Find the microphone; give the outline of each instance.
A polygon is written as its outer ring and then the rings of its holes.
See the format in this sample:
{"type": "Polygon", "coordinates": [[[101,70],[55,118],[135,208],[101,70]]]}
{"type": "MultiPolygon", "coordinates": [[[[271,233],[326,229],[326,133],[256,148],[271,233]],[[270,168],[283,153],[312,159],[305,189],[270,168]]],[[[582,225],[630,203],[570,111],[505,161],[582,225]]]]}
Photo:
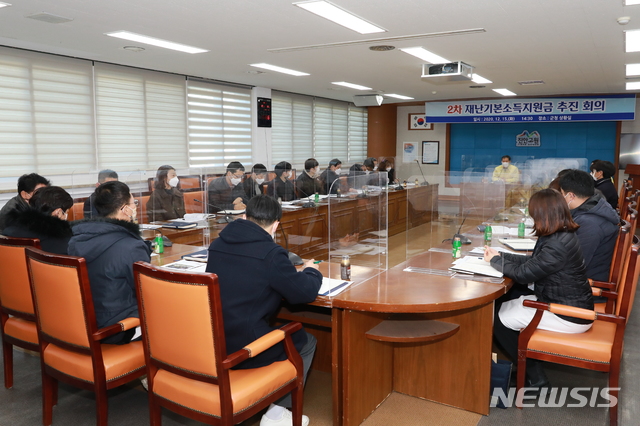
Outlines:
{"type": "MultiPolygon", "coordinates": [[[[230,223],[234,221],[235,220],[231,218],[228,213],[225,213],[224,216],[216,220],[216,223],[221,224],[226,223],[230,223]]],[[[208,204],[218,209],[220,211],[225,211],[226,209],[221,208],[221,207],[211,203],[208,204]]],[[[204,203],[200,200],[194,198],[194,201],[202,204],[204,203]]]]}
{"type": "Polygon", "coordinates": [[[467,217],[471,210],[472,209],[468,209],[465,213],[462,221],[456,234],[454,234],[453,238],[459,237],[461,242],[461,244],[471,244],[471,240],[467,237],[461,234],[461,229],[467,217]]]}
{"type": "Polygon", "coordinates": [[[305,264],[304,263],[301,257],[294,253],[290,251],[289,250],[288,239],[286,233],[285,234],[281,221],[278,226],[285,242],[285,250],[287,251],[289,259],[294,266],[301,265],[305,264]]]}
{"type": "Polygon", "coordinates": [[[420,162],[417,159],[415,160],[418,165],[422,175],[424,182],[420,185],[429,185],[428,181],[427,181],[421,168],[420,162]]]}

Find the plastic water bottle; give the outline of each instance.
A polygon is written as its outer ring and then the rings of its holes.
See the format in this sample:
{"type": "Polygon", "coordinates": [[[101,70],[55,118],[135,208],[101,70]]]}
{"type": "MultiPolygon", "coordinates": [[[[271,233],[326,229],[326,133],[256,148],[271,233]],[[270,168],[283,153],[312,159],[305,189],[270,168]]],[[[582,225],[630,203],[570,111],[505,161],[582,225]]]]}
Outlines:
{"type": "Polygon", "coordinates": [[[524,238],[525,236],[525,217],[522,217],[521,221],[518,225],[518,238],[524,238]]]}
{"type": "Polygon", "coordinates": [[[161,233],[157,232],[154,241],[155,246],[154,247],[154,252],[157,254],[162,254],[164,251],[164,245],[161,233]]]}
{"type": "Polygon", "coordinates": [[[452,244],[452,256],[455,260],[461,257],[461,245],[462,247],[461,241],[459,237],[454,237],[452,244]]]}
{"type": "Polygon", "coordinates": [[[315,194],[314,201],[315,203],[319,203],[319,194],[317,191],[315,194]]]}
{"type": "Polygon", "coordinates": [[[491,225],[486,225],[484,231],[484,239],[485,245],[491,246],[492,236],[492,229],[491,225]]]}

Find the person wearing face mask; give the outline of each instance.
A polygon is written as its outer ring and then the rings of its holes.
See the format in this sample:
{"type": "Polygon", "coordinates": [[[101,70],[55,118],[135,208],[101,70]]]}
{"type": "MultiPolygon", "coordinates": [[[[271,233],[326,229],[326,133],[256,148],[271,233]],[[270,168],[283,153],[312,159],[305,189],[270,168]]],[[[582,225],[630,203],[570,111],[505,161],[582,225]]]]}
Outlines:
{"type": "Polygon", "coordinates": [[[294,185],[291,180],[292,174],[292,167],[290,163],[285,161],[277,163],[274,169],[274,173],[276,174],[276,178],[271,181],[267,187],[267,194],[277,199],[279,198],[283,201],[291,201],[297,199],[294,185]]]}
{"type": "Polygon", "coordinates": [[[620,221],[618,214],[609,204],[603,196],[594,192],[594,181],[588,173],[580,170],[569,170],[562,175],[559,180],[560,191],[566,200],[573,219],[580,227],[576,231],[584,257],[587,270],[587,277],[599,281],[608,281],[611,260],[619,229],[618,225],[620,221]]]}
{"type": "MultiPolygon", "coordinates": [[[[105,169],[100,171],[98,175],[98,181],[95,186],[97,187],[106,182],[111,181],[118,181],[118,176],[117,172],[109,169],[105,169]]],[[[95,198],[95,191],[90,197],[86,199],[84,205],[83,209],[83,213],[85,218],[94,217],[98,217],[97,211],[93,205],[93,201],[95,198]]]]}
{"type": "Polygon", "coordinates": [[[328,168],[324,170],[320,176],[319,180],[320,180],[324,189],[324,194],[336,194],[338,189],[340,189],[340,185],[336,183],[334,186],[334,182],[338,179],[341,172],[342,163],[339,159],[335,158],[329,162],[328,168]]]}
{"type": "Polygon", "coordinates": [[[41,248],[45,251],[58,254],[67,254],[68,243],[72,235],[72,230],[67,218],[67,212],[73,205],[73,199],[64,189],[56,186],[48,186],[36,190],[27,206],[22,206],[9,212],[7,218],[7,226],[3,231],[4,236],[23,238],[36,238],[40,240],[41,248]]]}
{"type": "Polygon", "coordinates": [[[304,198],[315,195],[315,193],[322,193],[322,186],[317,177],[318,176],[319,164],[317,160],[313,158],[310,158],[305,161],[305,171],[299,175],[296,181],[296,190],[299,198],[304,198]]]}
{"type": "Polygon", "coordinates": [[[154,182],[154,189],[147,203],[147,210],[150,221],[163,221],[185,217],[184,195],[179,188],[179,179],[174,168],[168,165],[162,165],[158,170],[154,182]]]}
{"type": "MultiPolygon", "coordinates": [[[[118,181],[103,183],[96,189],[95,205],[101,217],[81,220],[72,226],[73,234],[69,242],[68,254],[85,258],[88,272],[98,328],[109,326],[129,317],[139,317],[132,265],[137,261],[150,262],[151,249],[150,244],[141,238],[139,226],[135,222],[137,211],[136,202],[127,185],[118,181]]],[[[103,339],[101,343],[125,344],[139,337],[139,327],[103,339]]]]}
{"type": "Polygon", "coordinates": [[[250,177],[246,179],[242,182],[242,186],[248,200],[256,196],[264,193],[264,189],[263,185],[265,181],[265,177],[267,173],[266,167],[262,164],[258,163],[253,166],[250,177]]]}
{"type": "MultiPolygon", "coordinates": [[[[286,250],[272,239],[282,216],[281,206],[273,198],[266,195],[259,195],[249,200],[244,217],[228,224],[210,245],[206,272],[214,273],[218,276],[227,350],[229,354],[239,350],[257,338],[267,334],[276,329],[269,323],[284,299],[291,304],[310,303],[316,299],[323,277],[313,259],[307,261],[301,271],[297,271],[290,261],[286,250]]],[[[269,407],[261,420],[260,426],[291,425],[291,396],[287,395],[269,407]]],[[[245,369],[262,367],[285,359],[284,344],[280,343],[237,365],[234,369],[245,369]]],[[[292,334],[292,340],[302,359],[305,379],[316,348],[316,339],[303,329],[292,334]]],[[[303,416],[303,426],[309,423],[308,417],[303,416]]]]}
{"type": "Polygon", "coordinates": [[[511,158],[509,155],[505,155],[501,158],[502,164],[494,169],[492,179],[495,183],[495,181],[503,181],[506,183],[519,183],[519,171],[517,167],[511,164],[511,158]]]}
{"type": "Polygon", "coordinates": [[[243,186],[240,185],[244,176],[245,167],[240,162],[234,161],[228,164],[225,175],[213,180],[209,185],[208,189],[209,213],[214,213],[223,210],[244,210],[248,201],[248,198],[243,186]]]}
{"type": "Polygon", "coordinates": [[[10,211],[19,207],[27,207],[32,196],[37,189],[50,185],[50,181],[43,177],[35,173],[22,175],[18,180],[17,189],[18,194],[14,197],[7,201],[0,211],[0,234],[6,226],[6,221],[7,215],[10,211]]]}
{"type": "Polygon", "coordinates": [[[610,161],[595,160],[590,167],[592,177],[595,182],[595,188],[601,191],[610,205],[615,210],[618,206],[618,194],[615,186],[612,180],[612,178],[616,171],[615,167],[610,161]]]}

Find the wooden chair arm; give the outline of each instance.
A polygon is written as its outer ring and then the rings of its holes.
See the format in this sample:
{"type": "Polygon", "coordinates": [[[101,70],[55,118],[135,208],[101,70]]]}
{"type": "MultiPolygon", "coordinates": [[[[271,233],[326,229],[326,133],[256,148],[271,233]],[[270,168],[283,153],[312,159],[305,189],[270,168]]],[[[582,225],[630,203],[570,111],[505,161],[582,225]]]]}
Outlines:
{"type": "MultiPolygon", "coordinates": [[[[620,324],[625,323],[625,318],[611,314],[600,313],[587,309],[573,307],[565,305],[541,302],[529,300],[524,300],[523,306],[537,309],[538,311],[534,317],[535,320],[539,315],[541,319],[542,311],[549,311],[555,314],[590,320],[598,320],[620,324]]],[[[528,330],[534,321],[533,321],[523,330],[528,330]]],[[[538,324],[535,324],[536,329],[538,324]]]]}
{"type": "Polygon", "coordinates": [[[617,285],[615,283],[611,282],[607,282],[599,281],[591,279],[588,279],[590,286],[603,288],[609,290],[616,290],[617,285]]]}
{"type": "Polygon", "coordinates": [[[131,329],[140,325],[140,321],[139,318],[130,317],[122,320],[117,323],[100,329],[96,331],[93,335],[93,339],[97,341],[102,340],[118,333],[124,331],[131,329]]]}
{"type": "Polygon", "coordinates": [[[605,297],[610,300],[616,300],[618,295],[616,292],[612,291],[603,290],[602,288],[594,287],[592,287],[592,295],[594,296],[598,296],[605,297]]]}
{"type": "Polygon", "coordinates": [[[294,332],[302,328],[301,323],[297,322],[289,323],[276,330],[274,330],[250,343],[241,349],[229,355],[222,363],[225,368],[229,369],[239,364],[239,363],[257,355],[263,352],[278,343],[284,340],[294,332]]]}

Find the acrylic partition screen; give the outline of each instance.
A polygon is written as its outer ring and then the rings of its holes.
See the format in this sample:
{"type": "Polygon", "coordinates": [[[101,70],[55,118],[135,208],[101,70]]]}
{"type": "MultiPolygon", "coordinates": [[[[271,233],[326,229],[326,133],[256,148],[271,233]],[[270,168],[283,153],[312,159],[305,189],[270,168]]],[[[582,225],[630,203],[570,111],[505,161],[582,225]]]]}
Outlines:
{"type": "MultiPolygon", "coordinates": [[[[447,173],[439,175],[426,175],[427,185],[420,181],[419,185],[407,183],[406,188],[395,190],[406,192],[405,227],[406,267],[410,272],[449,276],[476,281],[497,283],[502,282],[501,269],[493,267],[483,259],[485,244],[498,251],[529,255],[536,243],[531,231],[533,224],[527,209],[530,196],[539,189],[522,182],[507,183],[503,180],[493,180],[483,173],[447,173]],[[485,237],[484,229],[491,226],[491,233],[485,237]]],[[[398,197],[400,206],[403,201],[398,197]]]]}
{"type": "Polygon", "coordinates": [[[351,274],[350,279],[354,286],[388,268],[388,222],[387,218],[388,198],[388,178],[386,173],[365,172],[339,176],[331,185],[328,197],[328,226],[329,230],[327,243],[329,266],[329,278],[344,279],[341,275],[341,262],[344,256],[348,256],[351,274]]]}

